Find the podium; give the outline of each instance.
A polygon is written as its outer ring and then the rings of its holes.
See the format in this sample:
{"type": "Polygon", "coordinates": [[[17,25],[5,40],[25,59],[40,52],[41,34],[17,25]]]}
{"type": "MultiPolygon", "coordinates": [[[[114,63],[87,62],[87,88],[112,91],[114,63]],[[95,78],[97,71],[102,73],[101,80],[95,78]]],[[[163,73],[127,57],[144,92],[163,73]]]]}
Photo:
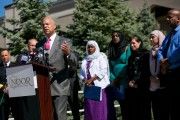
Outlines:
{"type": "Polygon", "coordinates": [[[32,62],[33,70],[36,71],[37,80],[38,90],[39,103],[40,105],[39,104],[40,112],[40,120],[51,120],[55,119],[53,117],[53,109],[51,96],[50,87],[49,73],[49,70],[54,70],[49,67],[38,63],[32,62]]]}

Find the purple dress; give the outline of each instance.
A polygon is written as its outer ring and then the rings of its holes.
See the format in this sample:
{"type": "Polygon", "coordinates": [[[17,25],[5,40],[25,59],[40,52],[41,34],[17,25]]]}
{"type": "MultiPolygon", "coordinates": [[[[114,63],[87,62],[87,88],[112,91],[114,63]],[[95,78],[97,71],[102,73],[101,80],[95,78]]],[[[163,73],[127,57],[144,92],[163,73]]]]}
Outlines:
{"type": "MultiPolygon", "coordinates": [[[[85,112],[84,116],[85,114],[84,119],[87,120],[107,120],[107,102],[106,89],[103,89],[102,92],[102,101],[96,101],[88,99],[84,99],[84,108],[85,110],[84,114],[85,112]]],[[[90,79],[91,77],[89,70],[89,68],[91,61],[88,61],[87,64],[87,69],[88,73],[87,75],[87,79],[90,79]]]]}

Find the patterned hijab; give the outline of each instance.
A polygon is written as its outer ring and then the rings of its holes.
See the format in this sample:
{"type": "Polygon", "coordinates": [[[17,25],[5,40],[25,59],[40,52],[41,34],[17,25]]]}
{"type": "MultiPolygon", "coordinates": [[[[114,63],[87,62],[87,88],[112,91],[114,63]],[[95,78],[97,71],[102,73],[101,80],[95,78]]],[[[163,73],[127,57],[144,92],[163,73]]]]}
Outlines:
{"type": "Polygon", "coordinates": [[[159,42],[158,43],[157,45],[153,46],[152,47],[150,53],[150,70],[152,75],[157,75],[159,72],[159,63],[157,61],[157,52],[162,44],[163,40],[164,40],[165,36],[162,32],[158,30],[153,30],[155,31],[152,31],[150,35],[156,35],[154,36],[158,37],[159,42]]]}
{"type": "Polygon", "coordinates": [[[91,40],[87,42],[86,47],[86,55],[85,59],[88,61],[90,61],[94,59],[97,59],[100,55],[100,49],[96,41],[92,40],[91,40]],[[94,53],[90,55],[88,52],[88,47],[89,45],[94,46],[96,49],[94,53]]]}

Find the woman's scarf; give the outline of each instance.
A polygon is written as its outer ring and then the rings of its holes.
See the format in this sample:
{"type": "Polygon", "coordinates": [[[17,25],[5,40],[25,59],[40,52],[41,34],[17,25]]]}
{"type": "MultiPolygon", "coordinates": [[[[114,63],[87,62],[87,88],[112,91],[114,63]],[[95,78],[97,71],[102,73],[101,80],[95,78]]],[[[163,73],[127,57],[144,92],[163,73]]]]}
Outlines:
{"type": "Polygon", "coordinates": [[[111,39],[111,41],[109,45],[108,52],[108,56],[110,60],[114,60],[118,58],[119,58],[120,55],[124,52],[126,47],[128,44],[128,42],[127,42],[122,34],[120,34],[120,41],[118,43],[114,43],[111,39]]]}
{"type": "Polygon", "coordinates": [[[88,61],[91,61],[98,58],[100,55],[100,50],[98,45],[96,41],[92,40],[88,41],[88,42],[86,46],[86,55],[85,59],[88,61]],[[91,45],[95,47],[96,49],[94,53],[90,55],[88,52],[88,46],[91,45]]]}
{"type": "Polygon", "coordinates": [[[157,75],[159,72],[159,62],[157,60],[157,53],[159,49],[162,44],[163,41],[165,37],[163,33],[162,32],[158,30],[155,30],[151,32],[151,35],[156,35],[154,36],[158,37],[159,42],[158,43],[158,44],[152,47],[150,51],[150,71],[153,76],[157,76],[157,75]]]}

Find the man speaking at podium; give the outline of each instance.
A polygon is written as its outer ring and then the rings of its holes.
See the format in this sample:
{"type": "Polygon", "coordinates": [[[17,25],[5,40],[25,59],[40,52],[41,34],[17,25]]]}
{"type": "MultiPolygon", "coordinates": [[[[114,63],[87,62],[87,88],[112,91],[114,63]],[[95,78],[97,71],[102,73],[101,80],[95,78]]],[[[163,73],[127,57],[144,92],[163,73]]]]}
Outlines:
{"type": "Polygon", "coordinates": [[[54,120],[67,120],[67,116],[66,114],[67,110],[68,96],[70,93],[70,83],[69,78],[71,78],[76,72],[77,67],[76,62],[77,64],[77,59],[74,53],[71,49],[71,45],[72,45],[70,40],[66,38],[58,36],[56,32],[56,26],[55,21],[49,16],[47,16],[42,19],[42,27],[46,38],[39,42],[40,43],[36,46],[43,48],[44,50],[44,54],[46,57],[46,65],[48,65],[56,69],[52,72],[49,72],[49,76],[51,81],[51,94],[53,103],[54,113],[54,120]]]}

